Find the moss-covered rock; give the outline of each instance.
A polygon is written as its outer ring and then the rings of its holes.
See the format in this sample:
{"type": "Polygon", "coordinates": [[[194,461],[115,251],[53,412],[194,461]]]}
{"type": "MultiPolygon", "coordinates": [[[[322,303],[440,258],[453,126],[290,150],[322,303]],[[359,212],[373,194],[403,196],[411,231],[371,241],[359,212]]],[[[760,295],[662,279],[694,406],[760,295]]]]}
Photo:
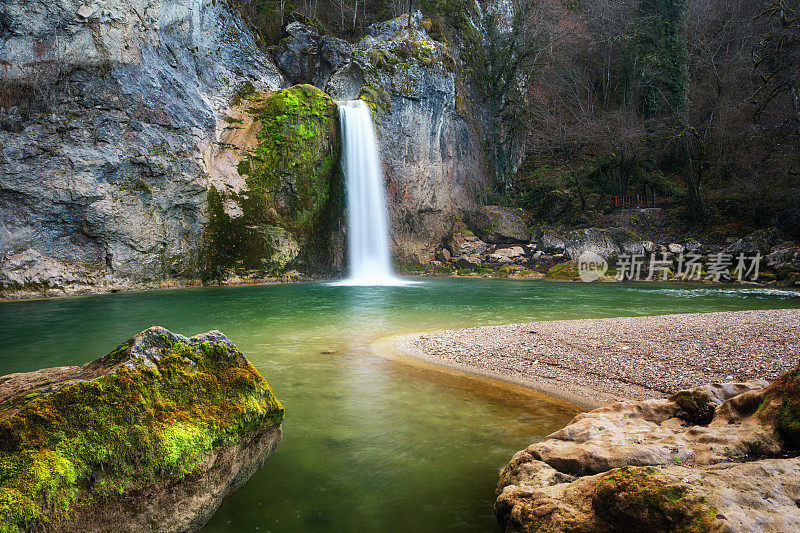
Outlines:
{"type": "Polygon", "coordinates": [[[340,168],[340,141],[338,108],[330,96],[310,85],[298,85],[269,94],[255,93],[247,97],[247,112],[253,116],[257,124],[254,147],[246,151],[238,165],[238,172],[245,178],[246,189],[238,194],[222,193],[213,188],[208,192],[209,222],[206,232],[206,274],[213,276],[218,269],[259,269],[267,275],[280,275],[288,268],[295,268],[310,274],[330,273],[334,268],[336,254],[331,252],[331,243],[339,229],[343,189],[340,168]],[[225,202],[233,201],[236,206],[235,213],[225,209],[225,202]]]}
{"type": "Polygon", "coordinates": [[[614,403],[575,417],[569,425],[516,454],[501,473],[495,510],[506,531],[572,531],[613,532],[794,531],[800,530],[800,459],[797,454],[800,419],[800,368],[789,372],[770,385],[762,380],[704,385],[676,393],[671,398],[614,403]],[[710,406],[716,406],[709,422],[707,412],[710,406]]]}
{"type": "Polygon", "coordinates": [[[713,418],[717,404],[707,391],[695,390],[684,390],[676,393],[672,396],[669,399],[677,404],[680,410],[677,415],[682,419],[694,425],[708,425],[713,418]]]}
{"type": "Polygon", "coordinates": [[[784,441],[791,447],[795,449],[800,449],[800,365],[793,370],[785,374],[764,391],[758,410],[758,416],[768,424],[773,424],[775,429],[784,441]]]}
{"type": "Polygon", "coordinates": [[[189,338],[155,327],[142,332],[103,357],[79,367],[62,367],[0,377],[0,531],[45,530],[90,531],[142,531],[157,523],[162,531],[196,530],[210,517],[226,493],[244,482],[277,447],[284,410],[262,376],[226,337],[217,331],[189,338]]]}
{"type": "Polygon", "coordinates": [[[528,216],[523,210],[508,207],[487,205],[478,207],[468,212],[466,217],[469,228],[483,241],[495,244],[513,244],[528,243],[531,239],[531,232],[526,220],[528,216]]]}
{"type": "Polygon", "coordinates": [[[598,516],[608,523],[613,531],[641,531],[642,525],[647,524],[647,530],[656,533],[666,533],[678,531],[689,533],[701,533],[710,531],[715,512],[702,497],[695,496],[687,485],[669,482],[660,478],[656,468],[625,467],[611,472],[600,480],[595,489],[592,504],[598,516]]]}

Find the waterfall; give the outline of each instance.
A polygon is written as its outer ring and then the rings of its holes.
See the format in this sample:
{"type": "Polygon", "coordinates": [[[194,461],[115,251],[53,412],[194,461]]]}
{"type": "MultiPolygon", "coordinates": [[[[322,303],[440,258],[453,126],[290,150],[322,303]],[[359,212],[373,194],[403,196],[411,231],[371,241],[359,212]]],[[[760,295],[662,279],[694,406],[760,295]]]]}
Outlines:
{"type": "Polygon", "coordinates": [[[339,111],[342,139],[342,166],[345,178],[346,195],[349,278],[339,284],[352,285],[394,285],[402,283],[392,272],[389,242],[388,220],[380,160],[370,109],[362,100],[339,102],[339,111]]]}

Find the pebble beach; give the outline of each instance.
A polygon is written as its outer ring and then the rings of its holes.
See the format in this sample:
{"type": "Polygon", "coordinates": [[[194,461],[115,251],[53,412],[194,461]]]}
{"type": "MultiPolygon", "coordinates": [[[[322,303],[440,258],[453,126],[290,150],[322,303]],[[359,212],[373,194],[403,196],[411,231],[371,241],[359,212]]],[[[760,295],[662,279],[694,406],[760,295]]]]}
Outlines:
{"type": "Polygon", "coordinates": [[[475,328],[407,335],[398,338],[394,346],[404,355],[438,365],[518,384],[564,399],[585,407],[593,407],[617,401],[657,398],[701,384],[760,379],[772,380],[796,366],[800,360],[800,309],[768,310],[551,321],[475,328]]]}

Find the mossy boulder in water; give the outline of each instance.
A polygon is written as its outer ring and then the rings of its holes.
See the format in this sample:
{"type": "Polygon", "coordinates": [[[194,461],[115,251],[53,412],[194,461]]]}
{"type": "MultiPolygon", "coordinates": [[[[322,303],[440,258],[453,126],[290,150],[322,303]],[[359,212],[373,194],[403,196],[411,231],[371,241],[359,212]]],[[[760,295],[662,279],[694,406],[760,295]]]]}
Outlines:
{"type": "Polygon", "coordinates": [[[245,482],[279,445],[284,410],[265,380],[236,347],[219,331],[187,338],[155,326],[133,337],[105,356],[78,367],[62,367],[0,377],[0,531],[44,530],[51,531],[193,531],[202,526],[216,509],[225,495],[245,482]]]}
{"type": "Polygon", "coordinates": [[[237,193],[230,193],[211,188],[208,197],[210,219],[206,231],[206,271],[213,273],[218,269],[258,270],[267,275],[280,274],[288,268],[295,268],[310,274],[329,274],[340,266],[335,241],[341,240],[342,178],[339,165],[340,143],[338,108],[330,96],[310,85],[298,85],[269,94],[257,92],[248,96],[243,104],[254,121],[255,138],[250,148],[245,150],[238,165],[238,173],[243,176],[247,188],[237,193]]]}

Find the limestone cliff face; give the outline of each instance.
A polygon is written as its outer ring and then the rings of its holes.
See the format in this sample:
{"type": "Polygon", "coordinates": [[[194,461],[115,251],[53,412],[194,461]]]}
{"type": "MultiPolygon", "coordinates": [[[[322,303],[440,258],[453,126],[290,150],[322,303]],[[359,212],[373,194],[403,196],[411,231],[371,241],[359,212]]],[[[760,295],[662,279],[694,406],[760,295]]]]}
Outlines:
{"type": "Polygon", "coordinates": [[[185,279],[195,276],[205,220],[207,191],[210,183],[236,180],[235,172],[213,161],[214,144],[226,124],[218,119],[236,91],[248,82],[258,89],[276,89],[284,83],[281,74],[256,46],[255,41],[237,14],[224,1],[126,0],[89,1],[67,0],[8,0],[0,20],[0,93],[3,105],[0,133],[0,286],[8,297],[33,289],[49,294],[84,290],[105,290],[172,278],[185,279]]]}
{"type": "Polygon", "coordinates": [[[451,230],[460,213],[474,204],[473,192],[486,188],[482,180],[487,179],[479,126],[466,84],[458,78],[456,61],[450,54],[446,45],[431,38],[422,27],[421,16],[417,11],[408,28],[408,17],[402,17],[373,25],[366,36],[350,50],[348,45],[337,39],[318,36],[314,30],[295,22],[286,27],[288,35],[276,51],[276,61],[285,67],[291,80],[311,80],[337,100],[362,98],[371,105],[379,139],[387,190],[395,257],[401,261],[432,261],[435,248],[451,230]]]}
{"type": "Polygon", "coordinates": [[[433,40],[420,28],[409,31],[401,18],[375,25],[354,51],[356,65],[360,65],[365,81],[362,96],[375,102],[375,114],[386,176],[395,255],[400,261],[425,262],[432,260],[435,247],[449,232],[460,213],[474,204],[473,192],[484,188],[483,181],[486,177],[481,140],[478,135],[477,125],[465,101],[469,99],[464,85],[457,83],[455,61],[450,55],[445,45],[433,40]]]}
{"type": "Polygon", "coordinates": [[[428,262],[462,211],[473,204],[472,191],[483,189],[484,165],[476,117],[447,46],[428,37],[416,14],[409,30],[406,17],[375,25],[356,46],[293,22],[286,28],[287,36],[270,58],[262,52],[238,14],[222,0],[8,0],[0,19],[0,298],[142,288],[197,279],[275,275],[294,269],[313,275],[333,275],[343,270],[344,242],[341,220],[341,176],[338,170],[338,122],[333,99],[364,98],[373,108],[384,162],[395,254],[400,261],[428,262]],[[301,107],[266,104],[278,88],[310,82],[323,91],[297,90],[301,107]],[[317,134],[307,140],[309,128],[271,132],[270,126],[289,116],[306,120],[317,134]],[[281,152],[287,141],[311,147],[294,157],[281,152]]]}

